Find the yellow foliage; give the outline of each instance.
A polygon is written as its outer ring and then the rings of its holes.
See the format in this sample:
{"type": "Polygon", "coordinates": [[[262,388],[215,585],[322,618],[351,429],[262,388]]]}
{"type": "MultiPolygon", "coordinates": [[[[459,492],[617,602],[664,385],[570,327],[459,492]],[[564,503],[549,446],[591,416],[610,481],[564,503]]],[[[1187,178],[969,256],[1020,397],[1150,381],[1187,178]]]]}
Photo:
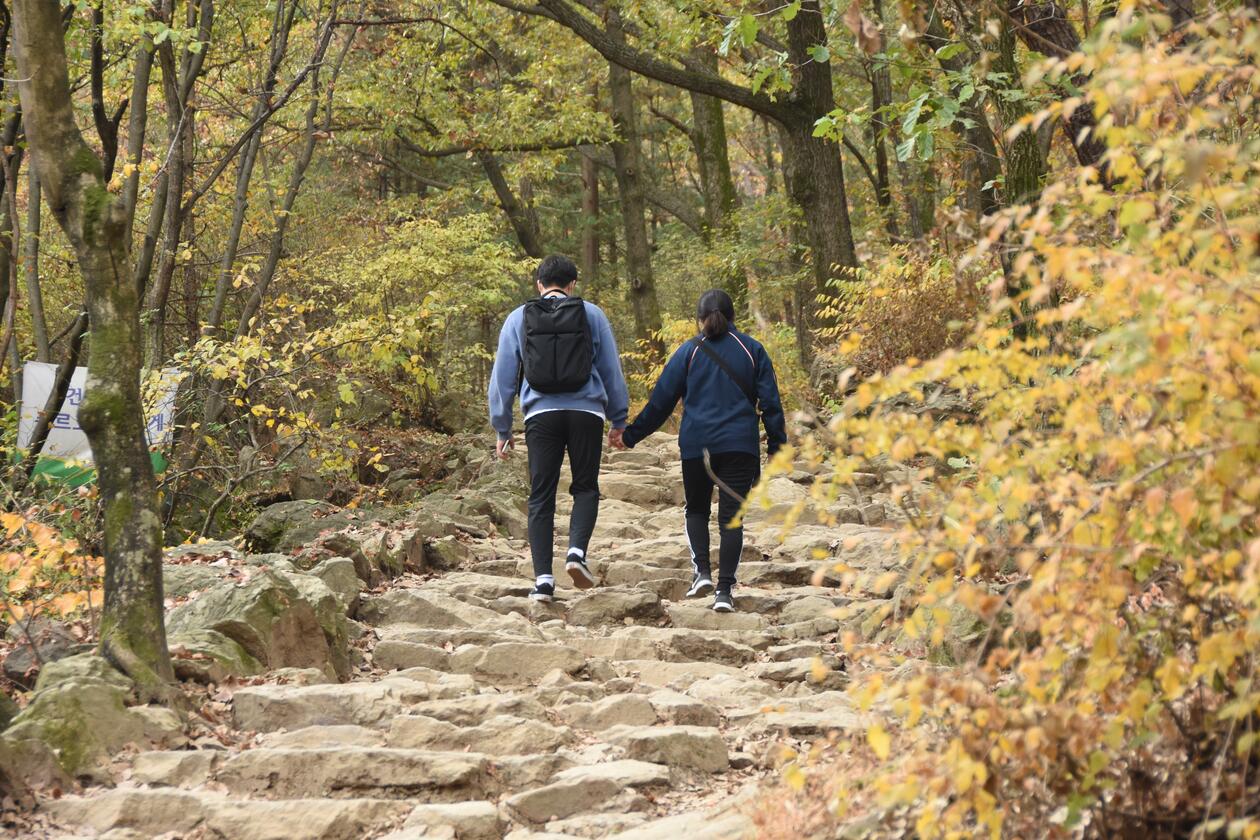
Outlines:
{"type": "Polygon", "coordinates": [[[104,600],[101,587],[102,558],[83,553],[77,541],[65,538],[54,528],[24,513],[3,511],[0,515],[0,526],[5,531],[0,538],[0,605],[11,621],[42,613],[62,617],[101,606],[104,600]]]}
{"type": "MultiPolygon", "coordinates": [[[[1099,113],[1111,189],[1093,173],[1071,172],[1046,186],[1038,205],[1010,212],[1008,241],[1017,245],[1029,303],[1040,302],[1034,336],[1012,339],[1008,307],[997,305],[958,348],[867,380],[845,404],[826,436],[845,475],[873,455],[967,464],[948,472],[928,470],[936,493],[917,498],[919,514],[896,535],[906,560],[905,638],[912,647],[933,644],[924,631],[956,613],[985,628],[973,662],[948,669],[902,669],[898,678],[855,678],[852,693],[859,708],[890,709],[898,721],[898,761],[869,775],[840,773],[836,804],[874,795],[885,808],[906,810],[920,836],[1069,836],[1087,820],[1093,835],[1110,836],[1118,813],[1135,813],[1230,837],[1256,834],[1254,788],[1260,645],[1260,140],[1256,119],[1260,26],[1240,12],[1209,17],[1175,44],[1122,10],[1086,52],[1072,57],[1091,78],[1085,101],[1099,113]],[[966,395],[978,413],[974,422],[953,422],[907,408],[943,386],[966,395]]],[[[888,662],[888,652],[849,639],[846,648],[856,661],[888,662]]],[[[886,730],[872,726],[866,742],[883,759],[892,751],[886,730]]]]}

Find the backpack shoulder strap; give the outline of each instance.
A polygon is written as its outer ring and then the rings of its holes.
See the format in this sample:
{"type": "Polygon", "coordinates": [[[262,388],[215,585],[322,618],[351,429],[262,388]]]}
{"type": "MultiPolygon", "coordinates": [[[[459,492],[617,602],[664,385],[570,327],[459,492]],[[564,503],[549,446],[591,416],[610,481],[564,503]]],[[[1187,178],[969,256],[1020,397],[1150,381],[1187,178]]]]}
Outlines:
{"type": "Polygon", "coordinates": [[[706,342],[698,336],[691,340],[700,351],[704,352],[740,389],[756,410],[758,401],[755,388],[741,375],[706,342]]]}

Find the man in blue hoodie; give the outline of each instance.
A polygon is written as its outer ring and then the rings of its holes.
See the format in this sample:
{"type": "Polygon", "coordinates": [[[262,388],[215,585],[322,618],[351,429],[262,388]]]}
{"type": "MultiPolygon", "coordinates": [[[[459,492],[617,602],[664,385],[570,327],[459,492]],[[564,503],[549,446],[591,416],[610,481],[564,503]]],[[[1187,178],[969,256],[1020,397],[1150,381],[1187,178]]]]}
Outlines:
{"type": "Polygon", "coordinates": [[[519,392],[524,420],[531,488],[528,505],[528,533],[536,584],[529,597],[541,601],[552,601],[555,590],[553,567],[555,499],[565,451],[569,456],[572,479],[570,490],[573,500],[565,569],[578,589],[588,589],[596,583],[585,556],[597,517],[600,496],[598,478],[605,423],[610,421],[614,435],[625,427],[628,414],[628,394],[612,329],[605,314],[596,305],[573,297],[578,271],[570,258],[552,255],[542,259],[535,276],[540,297],[512,311],[502,327],[489,388],[489,414],[497,436],[497,457],[506,459],[513,448],[513,404],[519,392]]]}

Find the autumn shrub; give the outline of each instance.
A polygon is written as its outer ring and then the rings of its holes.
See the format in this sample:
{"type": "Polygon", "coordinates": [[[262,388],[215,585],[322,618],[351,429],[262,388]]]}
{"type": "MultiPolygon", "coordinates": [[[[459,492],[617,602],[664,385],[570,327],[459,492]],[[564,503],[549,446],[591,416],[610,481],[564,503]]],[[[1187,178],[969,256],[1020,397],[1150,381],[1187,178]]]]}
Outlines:
{"type": "Polygon", "coordinates": [[[0,513],[0,619],[6,624],[24,624],[40,616],[62,617],[100,608],[103,602],[101,558],[85,551],[77,540],[66,538],[57,526],[40,520],[49,510],[37,515],[34,511],[0,513]]]}
{"type": "MultiPolygon", "coordinates": [[[[1028,131],[1074,107],[1094,107],[1106,146],[1107,186],[1092,172],[1070,172],[1046,185],[1038,203],[1002,218],[1035,315],[1032,335],[1016,340],[1003,303],[989,311],[962,346],[862,382],[831,425],[826,443],[838,458],[826,487],[844,486],[868,458],[885,456],[920,481],[899,483],[891,492],[917,514],[889,540],[905,555],[896,615],[890,603],[874,607],[901,639],[896,648],[865,643],[870,621],[842,611],[855,705],[870,716],[825,787],[835,820],[878,815],[868,826],[899,826],[918,837],[1255,836],[1260,832],[1260,682],[1260,258],[1260,145],[1256,117],[1260,25],[1244,11],[1206,17],[1177,39],[1163,38],[1167,19],[1122,12],[1101,26],[1090,47],[1038,72],[1090,76],[1088,89],[1011,128],[1028,131]],[[905,409],[905,399],[922,401],[943,384],[969,394],[977,413],[973,423],[905,409]],[[959,624],[980,628],[963,661],[948,669],[924,664],[959,624]]],[[[848,586],[869,588],[867,575],[840,565],[848,586]]],[[[807,788],[799,765],[786,777],[790,787],[807,788]]]]}
{"type": "Polygon", "coordinates": [[[974,271],[961,270],[952,260],[929,249],[896,247],[873,268],[859,269],[833,282],[836,293],[825,300],[821,315],[836,324],[823,332],[827,336],[848,338],[841,359],[855,370],[858,379],[889,371],[908,360],[929,358],[959,343],[968,336],[982,305],[982,290],[974,271]]]}

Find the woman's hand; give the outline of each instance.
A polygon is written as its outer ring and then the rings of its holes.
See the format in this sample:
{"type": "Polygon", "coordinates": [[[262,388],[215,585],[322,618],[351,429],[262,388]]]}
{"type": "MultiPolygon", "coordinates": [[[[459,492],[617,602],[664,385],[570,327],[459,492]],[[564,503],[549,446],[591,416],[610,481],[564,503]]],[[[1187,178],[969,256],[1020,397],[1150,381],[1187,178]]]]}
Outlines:
{"type": "Polygon", "coordinates": [[[623,440],[624,429],[619,429],[613,428],[609,430],[607,438],[610,447],[617,450],[625,450],[627,447],[623,440]]]}

